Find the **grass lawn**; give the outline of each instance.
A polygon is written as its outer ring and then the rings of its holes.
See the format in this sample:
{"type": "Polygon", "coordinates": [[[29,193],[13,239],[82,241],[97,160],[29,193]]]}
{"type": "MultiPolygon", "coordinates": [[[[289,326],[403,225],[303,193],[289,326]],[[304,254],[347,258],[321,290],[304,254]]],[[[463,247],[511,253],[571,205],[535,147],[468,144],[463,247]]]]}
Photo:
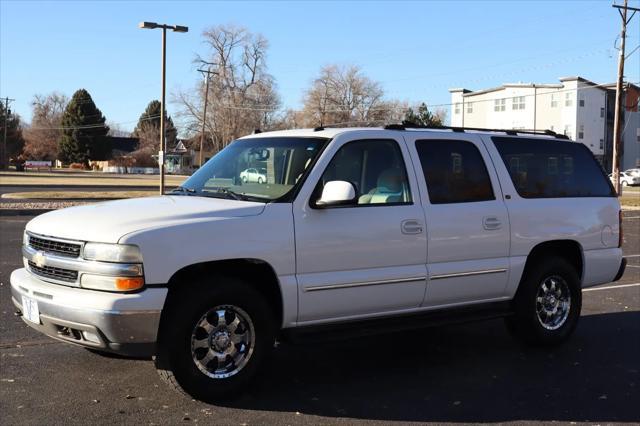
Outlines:
{"type": "Polygon", "coordinates": [[[3,194],[2,198],[7,199],[26,200],[24,199],[35,200],[72,200],[95,199],[105,199],[103,200],[130,198],[153,196],[158,195],[158,191],[154,190],[144,191],[125,191],[44,191],[22,192],[3,194]]]}
{"type": "MultiPolygon", "coordinates": [[[[142,186],[157,187],[159,184],[159,175],[153,175],[110,174],[99,172],[66,171],[62,172],[56,171],[48,172],[29,171],[31,172],[0,172],[0,184],[16,186],[23,185],[49,185],[53,186],[76,185],[99,186],[142,186]]],[[[172,187],[180,185],[188,176],[170,175],[165,176],[167,186],[172,187]]]]}

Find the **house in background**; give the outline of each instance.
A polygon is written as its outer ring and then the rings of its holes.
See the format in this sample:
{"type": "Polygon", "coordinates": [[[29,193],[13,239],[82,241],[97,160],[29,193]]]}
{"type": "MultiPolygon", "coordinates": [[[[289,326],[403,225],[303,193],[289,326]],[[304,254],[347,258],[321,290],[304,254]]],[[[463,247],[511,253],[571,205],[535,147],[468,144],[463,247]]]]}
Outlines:
{"type": "MultiPolygon", "coordinates": [[[[451,126],[525,130],[553,130],[587,146],[606,169],[610,170],[611,165],[613,134],[613,107],[615,103],[615,85],[599,85],[581,77],[560,78],[560,84],[523,83],[505,84],[499,87],[476,91],[461,88],[457,89],[450,89],[452,106],[450,115],[451,126]]],[[[625,105],[623,142],[624,148],[621,165],[622,170],[640,165],[640,116],[638,112],[638,96],[640,88],[632,84],[625,84],[625,105]]]]}

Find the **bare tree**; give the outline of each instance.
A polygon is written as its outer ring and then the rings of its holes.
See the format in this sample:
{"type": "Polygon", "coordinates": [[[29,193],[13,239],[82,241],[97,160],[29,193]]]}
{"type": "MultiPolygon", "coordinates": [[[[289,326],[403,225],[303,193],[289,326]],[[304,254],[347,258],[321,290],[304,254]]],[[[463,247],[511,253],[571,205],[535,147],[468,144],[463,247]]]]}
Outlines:
{"type": "Polygon", "coordinates": [[[109,127],[109,131],[108,135],[114,137],[130,137],[132,132],[125,130],[120,124],[113,122],[108,121],[107,126],[109,127]]]}
{"type": "Polygon", "coordinates": [[[372,80],[363,74],[360,68],[356,66],[346,66],[330,65],[322,68],[319,77],[314,80],[312,86],[306,93],[304,99],[304,108],[306,124],[310,126],[357,121],[361,122],[376,119],[380,116],[378,112],[385,109],[385,104],[383,100],[384,93],[379,83],[372,80]]]}
{"type": "MultiPolygon", "coordinates": [[[[280,102],[274,78],[267,72],[266,57],[268,42],[262,35],[250,33],[246,28],[223,25],[210,28],[203,33],[204,40],[209,49],[209,53],[203,57],[198,56],[195,61],[198,66],[207,67],[212,71],[208,95],[209,105],[205,122],[205,132],[212,136],[217,151],[234,139],[249,133],[258,128],[271,128],[275,125],[280,102]]],[[[206,84],[200,82],[195,92],[179,92],[173,98],[183,108],[179,115],[187,131],[193,134],[200,131],[206,84]]]]}
{"type": "Polygon", "coordinates": [[[32,104],[33,112],[31,125],[24,133],[25,141],[24,152],[25,158],[36,160],[56,160],[58,153],[58,142],[62,134],[61,124],[63,114],[69,100],[64,94],[54,92],[48,95],[35,95],[32,104]]]}

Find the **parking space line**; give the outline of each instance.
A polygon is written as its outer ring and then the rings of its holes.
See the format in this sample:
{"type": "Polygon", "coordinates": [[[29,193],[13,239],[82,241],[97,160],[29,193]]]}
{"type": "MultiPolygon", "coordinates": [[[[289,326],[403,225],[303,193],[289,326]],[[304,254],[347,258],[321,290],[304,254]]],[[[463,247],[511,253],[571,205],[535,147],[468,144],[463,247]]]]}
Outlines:
{"type": "Polygon", "coordinates": [[[622,256],[625,258],[633,258],[640,257],[640,254],[634,254],[636,255],[632,255],[622,256]]]}
{"type": "Polygon", "coordinates": [[[635,283],[631,284],[626,284],[610,286],[602,287],[596,287],[584,289],[581,291],[585,292],[596,291],[612,289],[625,288],[631,287],[640,286],[640,283],[635,283]]]}
{"type": "Polygon", "coordinates": [[[625,217],[623,218],[629,220],[632,219],[640,219],[640,216],[636,216],[634,217],[625,217]]]}
{"type": "Polygon", "coordinates": [[[640,268],[640,266],[638,265],[630,265],[628,264],[626,265],[627,267],[640,268]]]}

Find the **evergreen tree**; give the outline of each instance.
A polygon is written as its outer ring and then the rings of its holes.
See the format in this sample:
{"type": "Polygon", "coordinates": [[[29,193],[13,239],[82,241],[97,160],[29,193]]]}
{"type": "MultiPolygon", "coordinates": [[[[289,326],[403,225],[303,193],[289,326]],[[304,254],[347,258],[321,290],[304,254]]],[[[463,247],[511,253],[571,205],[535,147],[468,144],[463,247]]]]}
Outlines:
{"type": "Polygon", "coordinates": [[[404,121],[412,124],[421,126],[438,127],[443,125],[442,119],[437,115],[432,114],[425,103],[421,103],[416,114],[412,108],[408,109],[405,115],[404,121]]]}
{"type": "Polygon", "coordinates": [[[106,136],[109,130],[101,111],[97,108],[90,95],[85,89],[80,89],[74,93],[65,110],[61,123],[63,130],[59,145],[59,158],[66,163],[74,162],[87,164],[89,160],[102,160],[107,158],[111,150],[106,136]]]}
{"type": "MultiPolygon", "coordinates": [[[[132,135],[140,139],[138,150],[147,150],[155,152],[159,151],[160,133],[160,119],[161,105],[158,100],[153,100],[147,106],[145,110],[141,115],[132,135]]],[[[177,142],[177,131],[171,117],[166,115],[165,110],[165,137],[168,150],[172,149],[177,142]]]]}

